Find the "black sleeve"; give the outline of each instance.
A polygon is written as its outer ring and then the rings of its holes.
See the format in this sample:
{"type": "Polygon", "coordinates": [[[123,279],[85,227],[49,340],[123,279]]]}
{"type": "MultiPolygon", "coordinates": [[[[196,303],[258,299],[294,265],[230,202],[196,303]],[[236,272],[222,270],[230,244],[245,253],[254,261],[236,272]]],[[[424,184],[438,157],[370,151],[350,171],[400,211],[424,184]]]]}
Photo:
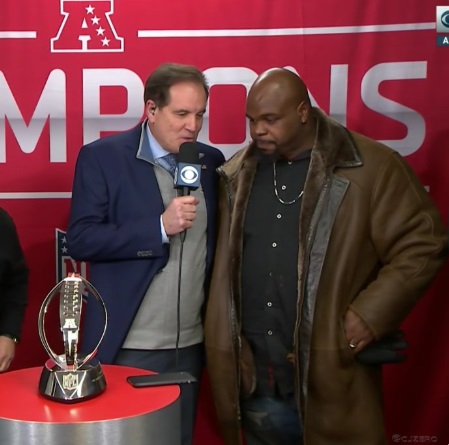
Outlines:
{"type": "Polygon", "coordinates": [[[4,333],[20,339],[21,329],[24,317],[27,301],[28,279],[28,269],[19,240],[17,231],[13,221],[6,211],[0,208],[0,335],[4,333]]]}

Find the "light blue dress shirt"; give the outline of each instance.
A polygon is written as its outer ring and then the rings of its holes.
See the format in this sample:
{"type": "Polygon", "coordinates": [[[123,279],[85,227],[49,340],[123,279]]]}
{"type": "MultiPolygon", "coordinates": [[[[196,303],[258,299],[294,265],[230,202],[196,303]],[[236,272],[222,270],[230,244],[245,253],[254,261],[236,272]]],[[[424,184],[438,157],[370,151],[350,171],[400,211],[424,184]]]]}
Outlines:
{"type": "MultiPolygon", "coordinates": [[[[146,130],[148,138],[151,151],[153,156],[154,162],[162,167],[167,170],[167,167],[161,159],[165,156],[170,153],[162,148],[160,144],[156,140],[152,134],[149,128],[148,123],[146,126],[146,130]]],[[[170,241],[165,231],[164,226],[162,220],[162,214],[160,217],[160,222],[162,241],[164,243],[169,243],[170,241]]]]}

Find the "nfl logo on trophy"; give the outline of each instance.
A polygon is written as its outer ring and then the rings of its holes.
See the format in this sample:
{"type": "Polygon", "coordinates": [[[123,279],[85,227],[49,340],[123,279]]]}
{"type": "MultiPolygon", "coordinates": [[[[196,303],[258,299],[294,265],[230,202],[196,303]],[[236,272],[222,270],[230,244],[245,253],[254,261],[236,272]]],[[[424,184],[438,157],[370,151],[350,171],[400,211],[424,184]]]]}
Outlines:
{"type": "Polygon", "coordinates": [[[39,392],[44,396],[55,401],[66,403],[71,403],[83,401],[101,394],[106,389],[106,380],[99,361],[94,357],[106,331],[107,323],[107,313],[103,299],[92,285],[78,274],[71,273],[68,277],[59,282],[50,292],[43,302],[39,313],[38,328],[41,341],[50,358],[46,361],[40,377],[39,386],[39,392]],[[84,355],[78,354],[78,337],[81,319],[82,295],[86,290],[95,298],[102,308],[104,319],[103,331],[98,343],[92,352],[84,355]],[[50,302],[59,294],[59,309],[60,327],[63,335],[64,353],[58,355],[50,348],[45,331],[45,316],[50,302]]]}

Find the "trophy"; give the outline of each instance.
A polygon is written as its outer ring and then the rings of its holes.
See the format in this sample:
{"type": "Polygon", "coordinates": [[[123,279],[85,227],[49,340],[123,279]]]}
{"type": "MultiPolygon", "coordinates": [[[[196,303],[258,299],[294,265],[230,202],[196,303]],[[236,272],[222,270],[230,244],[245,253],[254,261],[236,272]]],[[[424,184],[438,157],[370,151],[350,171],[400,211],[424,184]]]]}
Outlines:
{"type": "Polygon", "coordinates": [[[41,373],[39,384],[39,391],[43,396],[55,401],[65,403],[71,403],[80,402],[94,397],[101,394],[106,389],[106,380],[99,361],[94,357],[106,331],[107,323],[107,314],[104,302],[97,290],[86,280],[78,274],[71,273],[51,290],[43,302],[39,314],[38,325],[39,335],[43,346],[50,357],[46,362],[41,373]],[[97,344],[93,351],[84,355],[78,354],[78,337],[80,325],[82,305],[82,295],[86,290],[95,298],[100,305],[103,313],[104,321],[103,331],[97,344]],[[50,348],[44,329],[46,312],[51,301],[59,293],[59,308],[60,328],[63,335],[64,353],[59,355],[50,348]]]}

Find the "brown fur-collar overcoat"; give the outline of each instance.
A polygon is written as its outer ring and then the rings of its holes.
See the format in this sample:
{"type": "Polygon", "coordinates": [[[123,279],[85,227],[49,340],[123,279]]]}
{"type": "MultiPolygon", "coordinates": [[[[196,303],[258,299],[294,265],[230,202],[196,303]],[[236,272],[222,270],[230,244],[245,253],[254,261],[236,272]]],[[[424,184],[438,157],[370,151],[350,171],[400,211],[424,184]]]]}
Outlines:
{"type": "MultiPolygon", "coordinates": [[[[447,241],[439,213],[413,172],[399,154],[377,142],[349,131],[317,109],[313,109],[318,123],[317,139],[313,149],[302,202],[299,225],[298,290],[296,310],[297,318],[294,341],[296,360],[296,392],[304,429],[304,445],[382,445],[386,443],[383,421],[381,367],[362,365],[355,360],[345,335],[343,323],[345,313],[349,307],[364,320],[376,337],[380,338],[398,327],[431,281],[444,261],[447,241]]],[[[220,225],[217,250],[206,314],[205,335],[208,368],[215,405],[226,445],[241,445],[239,398],[248,395],[255,385],[251,352],[241,333],[241,266],[245,212],[258,160],[256,147],[249,145],[221,167],[220,225]]]]}

